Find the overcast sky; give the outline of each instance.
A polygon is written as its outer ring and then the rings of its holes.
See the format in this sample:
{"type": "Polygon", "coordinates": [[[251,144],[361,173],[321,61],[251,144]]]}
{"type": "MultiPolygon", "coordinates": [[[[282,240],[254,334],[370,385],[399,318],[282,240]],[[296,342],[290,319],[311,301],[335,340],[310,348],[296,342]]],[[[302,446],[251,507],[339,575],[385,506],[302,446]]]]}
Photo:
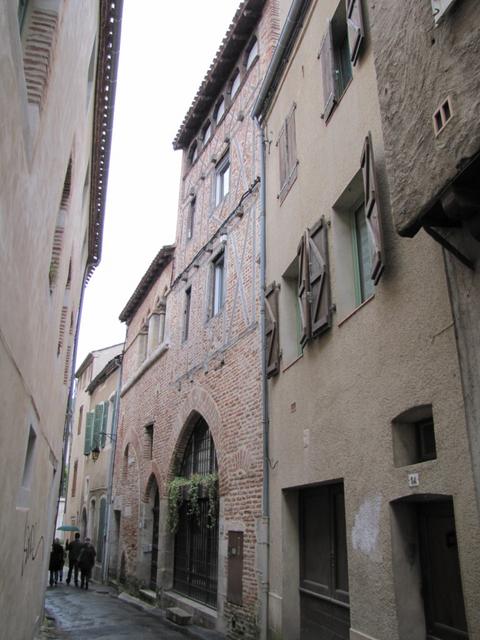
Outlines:
{"type": "Polygon", "coordinates": [[[216,53],[241,0],[185,0],[167,3],[162,0],[124,0],[119,68],[102,253],[102,260],[86,289],[77,356],[77,367],[90,351],[124,341],[126,327],[117,318],[161,246],[174,242],[179,188],[181,151],[173,152],[172,141],[216,53]]]}

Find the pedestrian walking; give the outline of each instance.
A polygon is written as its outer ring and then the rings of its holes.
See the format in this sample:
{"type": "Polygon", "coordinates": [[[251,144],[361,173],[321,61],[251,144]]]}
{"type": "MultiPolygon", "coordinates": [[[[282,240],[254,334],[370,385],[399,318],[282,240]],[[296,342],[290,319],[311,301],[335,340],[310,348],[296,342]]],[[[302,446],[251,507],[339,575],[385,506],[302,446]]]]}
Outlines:
{"type": "Polygon", "coordinates": [[[88,589],[88,584],[91,576],[91,572],[95,562],[96,551],[89,538],[85,538],[85,542],[81,550],[78,560],[78,564],[81,576],[81,588],[88,589]]]}
{"type": "Polygon", "coordinates": [[[66,583],[70,584],[72,576],[72,572],[74,575],[74,580],[75,586],[78,586],[78,576],[79,570],[78,563],[78,559],[83,546],[80,540],[80,533],[77,532],[73,541],[67,543],[66,547],[66,551],[68,551],[68,556],[69,566],[67,578],[66,583]]]}
{"type": "Polygon", "coordinates": [[[50,556],[49,567],[50,576],[49,581],[50,586],[56,585],[58,582],[59,573],[63,567],[64,557],[64,549],[57,537],[53,542],[50,556]]]}

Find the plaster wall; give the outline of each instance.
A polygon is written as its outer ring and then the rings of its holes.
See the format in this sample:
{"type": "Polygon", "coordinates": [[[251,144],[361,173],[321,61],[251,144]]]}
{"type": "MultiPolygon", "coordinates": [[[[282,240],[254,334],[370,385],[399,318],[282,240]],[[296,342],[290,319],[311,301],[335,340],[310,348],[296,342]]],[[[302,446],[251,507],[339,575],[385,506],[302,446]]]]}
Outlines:
{"type": "Polygon", "coordinates": [[[385,143],[385,154],[390,180],[393,219],[397,230],[402,234],[411,234],[419,217],[470,158],[480,150],[480,128],[477,115],[480,107],[480,43],[478,28],[480,20],[480,5],[474,0],[457,1],[436,27],[430,2],[381,0],[367,3],[371,19],[371,30],[385,143]],[[433,114],[448,96],[452,97],[452,119],[437,137],[433,131],[433,114]]]}
{"type": "Polygon", "coordinates": [[[0,7],[0,73],[2,88],[0,100],[0,309],[1,377],[0,393],[2,446],[0,456],[3,484],[0,492],[1,524],[2,587],[0,593],[0,610],[10,612],[2,621],[2,638],[31,638],[41,618],[47,566],[54,525],[60,478],[64,425],[71,366],[71,358],[86,259],[83,245],[88,223],[88,199],[84,201],[84,183],[91,152],[92,101],[88,102],[88,69],[98,21],[98,3],[47,3],[56,14],[51,62],[41,107],[28,103],[16,2],[9,0],[0,7]],[[50,292],[49,273],[55,227],[70,157],[72,161],[70,196],[65,222],[62,252],[55,284],[50,292]],[[22,491],[30,425],[36,434],[28,490],[22,491]],[[66,282],[71,259],[70,287],[66,282]]]}
{"type": "Polygon", "coordinates": [[[370,12],[366,11],[367,37],[351,82],[327,123],[320,118],[323,103],[320,65],[317,55],[327,19],[333,15],[338,2],[313,2],[266,119],[267,259],[267,283],[280,282],[279,315],[281,349],[291,339],[282,323],[288,314],[284,275],[294,259],[302,232],[324,215],[328,225],[329,264],[332,302],[335,306],[331,330],[308,343],[300,357],[282,360],[280,373],[269,382],[271,485],[271,532],[282,532],[271,537],[270,569],[271,611],[270,626],[273,637],[299,638],[297,495],[299,488],[343,478],[345,492],[351,623],[350,638],[411,639],[401,631],[395,587],[402,578],[394,573],[390,501],[419,493],[453,495],[464,592],[470,635],[478,638],[480,622],[476,605],[479,595],[478,514],[475,505],[460,374],[441,249],[421,234],[407,243],[399,238],[392,224],[384,149],[369,26],[370,12]],[[385,270],[372,298],[349,313],[338,313],[340,297],[346,292],[344,261],[351,260],[342,243],[338,205],[359,170],[364,137],[371,130],[381,210],[385,270]],[[404,467],[393,466],[392,419],[406,409],[420,404],[432,404],[438,459],[404,467]],[[278,134],[294,102],[298,164],[297,177],[283,203],[279,197],[278,134]],[[419,488],[408,488],[408,473],[419,473],[419,488]]]}

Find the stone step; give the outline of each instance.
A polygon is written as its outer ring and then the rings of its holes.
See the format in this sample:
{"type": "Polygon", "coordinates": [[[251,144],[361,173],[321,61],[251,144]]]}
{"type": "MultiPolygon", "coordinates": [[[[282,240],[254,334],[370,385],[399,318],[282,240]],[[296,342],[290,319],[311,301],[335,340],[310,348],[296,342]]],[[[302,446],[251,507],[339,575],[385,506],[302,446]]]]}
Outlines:
{"type": "Polygon", "coordinates": [[[155,592],[155,591],[148,589],[140,589],[139,592],[140,597],[144,600],[149,603],[154,604],[156,603],[157,596],[155,592]]]}
{"type": "Polygon", "coordinates": [[[182,626],[188,625],[192,623],[192,615],[185,611],[179,607],[172,607],[166,609],[166,619],[170,620],[179,625],[184,625],[182,626]]]}

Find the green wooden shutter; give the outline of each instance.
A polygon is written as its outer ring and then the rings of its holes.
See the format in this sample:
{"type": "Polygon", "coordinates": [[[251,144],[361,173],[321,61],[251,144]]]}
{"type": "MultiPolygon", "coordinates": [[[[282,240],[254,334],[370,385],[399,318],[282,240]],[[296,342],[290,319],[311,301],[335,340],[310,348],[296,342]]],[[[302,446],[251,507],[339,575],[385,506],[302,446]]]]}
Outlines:
{"type": "Polygon", "coordinates": [[[84,445],[84,455],[89,455],[91,451],[92,447],[93,428],[94,420],[94,412],[88,412],[86,418],[85,438],[84,445]]]}
{"type": "Polygon", "coordinates": [[[94,419],[93,433],[92,442],[92,449],[100,447],[100,433],[102,429],[103,417],[104,407],[103,403],[98,403],[95,408],[94,419]]]}
{"type": "Polygon", "coordinates": [[[112,399],[112,414],[111,431],[112,435],[114,435],[116,431],[116,426],[115,422],[116,418],[116,409],[117,397],[117,393],[116,391],[112,399]]]}
{"type": "Polygon", "coordinates": [[[104,448],[106,443],[106,438],[107,430],[109,403],[108,401],[107,401],[103,403],[104,411],[103,409],[103,414],[100,443],[101,441],[101,447],[104,448]]]}

